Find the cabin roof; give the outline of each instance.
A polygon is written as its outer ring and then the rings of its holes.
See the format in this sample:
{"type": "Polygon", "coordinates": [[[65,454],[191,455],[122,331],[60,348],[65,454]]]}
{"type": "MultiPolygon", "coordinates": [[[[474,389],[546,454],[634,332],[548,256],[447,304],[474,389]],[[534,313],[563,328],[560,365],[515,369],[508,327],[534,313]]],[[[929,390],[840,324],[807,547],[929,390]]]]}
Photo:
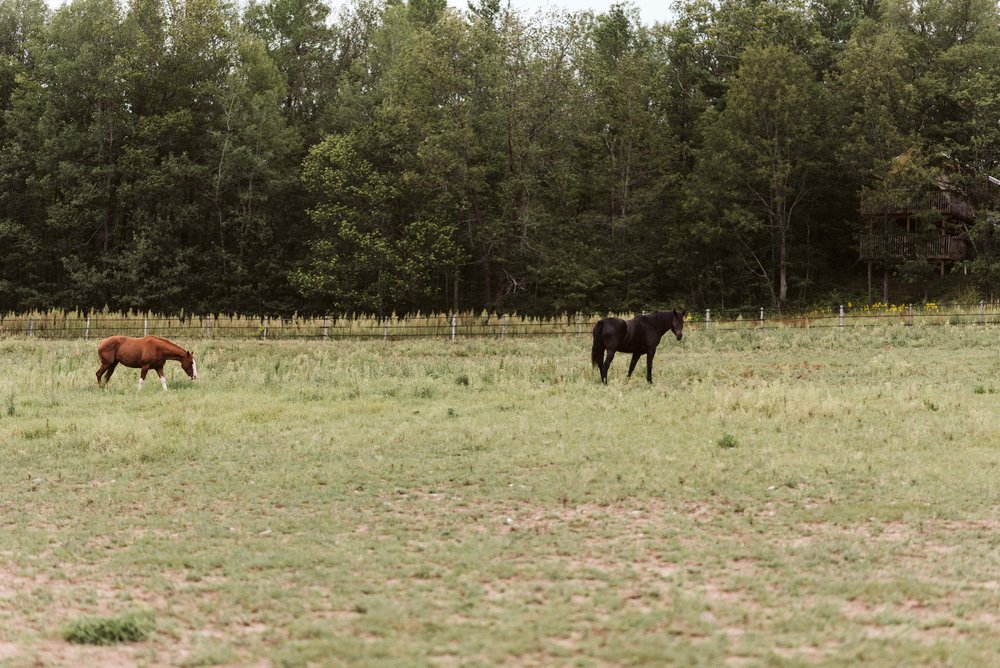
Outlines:
{"type": "MultiPolygon", "coordinates": [[[[976,170],[944,153],[938,153],[929,162],[939,170],[933,186],[929,185],[925,188],[907,187],[884,187],[862,191],[860,213],[866,217],[908,217],[936,210],[943,217],[968,222],[975,220],[976,208],[969,200],[992,200],[1000,205],[1000,179],[976,170]],[[959,173],[971,176],[973,193],[956,183],[952,176],[959,173]]],[[[910,149],[893,159],[887,175],[901,175],[914,159],[914,149],[910,149]]]]}

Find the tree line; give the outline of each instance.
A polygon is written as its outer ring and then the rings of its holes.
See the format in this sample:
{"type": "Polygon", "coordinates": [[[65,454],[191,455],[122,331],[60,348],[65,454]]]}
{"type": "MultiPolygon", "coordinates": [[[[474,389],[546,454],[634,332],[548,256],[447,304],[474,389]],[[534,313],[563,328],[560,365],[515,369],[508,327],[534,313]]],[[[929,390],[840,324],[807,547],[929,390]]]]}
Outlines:
{"type": "MultiPolygon", "coordinates": [[[[319,0],[72,0],[53,12],[40,0],[0,0],[0,309],[107,307],[167,312],[318,313],[467,309],[528,312],[630,310],[656,305],[808,304],[849,289],[857,279],[861,200],[889,189],[933,184],[942,155],[971,175],[996,174],[1000,147],[1000,15],[994,0],[681,0],[670,23],[645,25],[629,4],[601,13],[518,14],[500,0],[473,0],[460,12],[440,0],[352,0],[335,10],[319,0]]],[[[977,253],[962,266],[986,292],[1000,276],[1000,259],[990,242],[997,218],[986,199],[965,233],[977,253]]],[[[928,279],[926,262],[892,267],[914,285],[928,279]]]]}

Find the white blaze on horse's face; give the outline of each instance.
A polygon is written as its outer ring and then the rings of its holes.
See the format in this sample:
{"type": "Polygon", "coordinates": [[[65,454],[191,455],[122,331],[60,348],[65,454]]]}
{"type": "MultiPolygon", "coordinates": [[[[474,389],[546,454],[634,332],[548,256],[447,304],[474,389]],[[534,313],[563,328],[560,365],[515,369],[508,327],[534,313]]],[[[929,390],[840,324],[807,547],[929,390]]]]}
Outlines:
{"type": "Polygon", "coordinates": [[[185,351],[185,355],[181,360],[181,364],[183,369],[190,379],[194,381],[198,377],[196,364],[193,353],[190,351],[185,351]]]}

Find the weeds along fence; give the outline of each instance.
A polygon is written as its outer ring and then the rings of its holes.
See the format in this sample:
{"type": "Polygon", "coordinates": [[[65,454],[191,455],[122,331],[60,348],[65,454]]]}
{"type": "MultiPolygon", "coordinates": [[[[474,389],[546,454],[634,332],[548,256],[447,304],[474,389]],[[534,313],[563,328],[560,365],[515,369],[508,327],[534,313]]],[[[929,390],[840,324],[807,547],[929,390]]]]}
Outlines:
{"type": "MultiPolygon", "coordinates": [[[[501,339],[509,337],[588,335],[596,322],[607,315],[575,313],[546,317],[480,313],[435,314],[382,317],[360,315],[315,317],[258,317],[235,315],[193,315],[175,316],[146,313],[120,313],[69,311],[0,314],[0,337],[31,337],[55,339],[99,339],[114,335],[142,336],[148,334],[186,339],[372,339],[395,340],[417,337],[457,338],[488,337],[501,339]]],[[[836,307],[793,316],[770,317],[763,308],[738,310],[707,310],[688,313],[685,333],[717,333],[788,328],[838,328],[876,326],[928,326],[1000,324],[1000,303],[969,304],[881,305],[859,307],[836,307]]],[[[633,314],[615,314],[628,319],[633,314]]]]}
{"type": "Polygon", "coordinates": [[[59,311],[0,315],[0,336],[63,339],[99,339],[114,335],[143,336],[148,334],[166,337],[220,339],[401,339],[415,337],[457,338],[462,337],[519,337],[535,335],[567,335],[588,332],[599,318],[573,314],[544,318],[502,314],[438,314],[380,317],[363,315],[315,317],[252,317],[237,315],[205,315],[175,316],[146,313],[65,312],[59,311]]]}

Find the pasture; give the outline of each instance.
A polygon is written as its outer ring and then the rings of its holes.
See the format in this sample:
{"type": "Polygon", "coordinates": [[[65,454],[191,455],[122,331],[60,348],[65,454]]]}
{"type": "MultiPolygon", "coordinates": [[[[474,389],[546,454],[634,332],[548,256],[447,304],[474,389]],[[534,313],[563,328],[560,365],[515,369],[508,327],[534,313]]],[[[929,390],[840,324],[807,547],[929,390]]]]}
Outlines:
{"type": "Polygon", "coordinates": [[[995,327],[894,327],[746,332],[710,335],[689,327],[682,345],[665,338],[656,357],[652,387],[638,374],[626,383],[627,355],[612,365],[606,387],[590,364],[590,336],[445,341],[177,341],[196,352],[200,380],[189,382],[175,361],[167,364],[168,393],[153,382],[137,393],[138,371],[119,367],[107,391],[96,388],[96,342],[0,339],[0,656],[2,665],[606,665],[995,664],[1000,660],[1000,333],[995,327]],[[83,619],[140,618],[149,630],[145,640],[106,646],[70,643],[68,630],[83,619]]]}

